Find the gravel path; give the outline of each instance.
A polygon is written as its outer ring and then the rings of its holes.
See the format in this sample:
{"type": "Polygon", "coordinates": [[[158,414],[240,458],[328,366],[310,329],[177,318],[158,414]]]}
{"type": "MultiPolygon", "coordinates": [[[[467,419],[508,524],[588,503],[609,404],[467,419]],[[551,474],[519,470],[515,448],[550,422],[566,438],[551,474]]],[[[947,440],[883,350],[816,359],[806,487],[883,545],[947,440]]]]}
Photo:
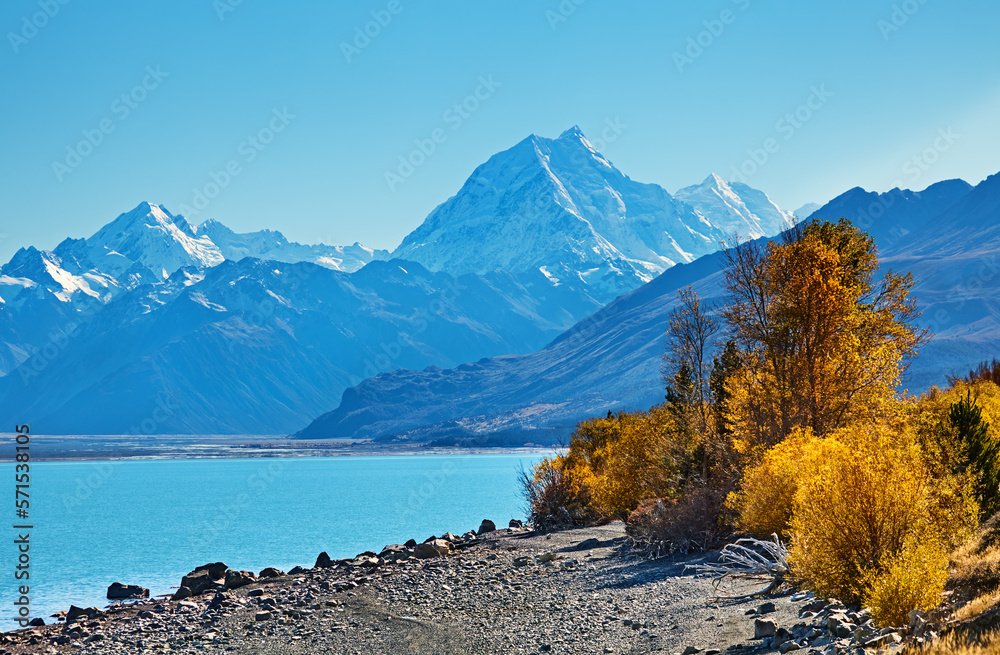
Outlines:
{"type": "MultiPolygon", "coordinates": [[[[683,652],[689,647],[733,653],[770,652],[753,639],[754,617],[746,614],[764,601],[713,602],[711,582],[684,571],[684,566],[701,558],[652,562],[632,557],[624,546],[624,525],[618,524],[546,534],[514,529],[490,533],[444,557],[405,560],[373,566],[373,559],[342,562],[225,591],[212,591],[180,601],[161,599],[111,607],[94,618],[5,634],[0,640],[0,650],[12,653],[100,653],[128,655],[142,653],[352,654],[607,653],[683,652]]],[[[787,594],[769,598],[777,608],[766,617],[789,629],[798,623],[799,604],[787,594]]]]}

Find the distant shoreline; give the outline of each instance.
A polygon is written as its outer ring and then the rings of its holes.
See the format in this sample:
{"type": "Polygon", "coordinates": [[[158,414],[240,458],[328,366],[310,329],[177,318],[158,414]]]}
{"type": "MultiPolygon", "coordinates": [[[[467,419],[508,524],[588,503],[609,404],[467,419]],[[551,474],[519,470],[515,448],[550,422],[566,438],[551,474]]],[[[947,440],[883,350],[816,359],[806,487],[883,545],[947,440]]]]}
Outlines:
{"type": "MultiPolygon", "coordinates": [[[[522,447],[431,447],[418,444],[407,445],[383,444],[367,440],[343,439],[317,440],[296,440],[284,436],[262,435],[237,436],[225,435],[192,436],[188,435],[135,436],[131,435],[113,436],[58,436],[32,435],[32,460],[40,462],[161,460],[328,457],[515,454],[549,453],[558,450],[557,446],[534,445],[522,447]]],[[[13,446],[14,434],[0,434],[0,463],[13,462],[13,446]]]]}

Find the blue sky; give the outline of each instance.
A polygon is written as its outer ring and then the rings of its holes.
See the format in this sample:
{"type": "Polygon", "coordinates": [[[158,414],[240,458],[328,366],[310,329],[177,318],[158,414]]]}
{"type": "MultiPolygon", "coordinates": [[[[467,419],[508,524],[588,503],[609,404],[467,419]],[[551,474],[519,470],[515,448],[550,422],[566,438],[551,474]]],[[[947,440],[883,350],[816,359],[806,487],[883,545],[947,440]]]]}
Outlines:
{"type": "Polygon", "coordinates": [[[768,3],[752,0],[682,3],[582,0],[488,3],[383,0],[346,2],[219,0],[131,3],[72,0],[10,0],[0,6],[1,43],[0,262],[24,244],[50,249],[65,237],[84,237],[143,200],[193,209],[193,223],[214,217],[240,232],[272,227],[301,242],[353,243],[391,249],[437,205],[456,191],[477,165],[532,133],[553,137],[576,123],[629,177],[675,190],[716,172],[764,190],[788,210],[810,201],[823,202],[855,185],[882,191],[898,184],[919,190],[938,180],[959,177],[975,183],[1000,170],[999,5],[979,2],[848,0],[835,3],[768,3]],[[386,180],[419,145],[434,149],[400,179],[386,180]]]}

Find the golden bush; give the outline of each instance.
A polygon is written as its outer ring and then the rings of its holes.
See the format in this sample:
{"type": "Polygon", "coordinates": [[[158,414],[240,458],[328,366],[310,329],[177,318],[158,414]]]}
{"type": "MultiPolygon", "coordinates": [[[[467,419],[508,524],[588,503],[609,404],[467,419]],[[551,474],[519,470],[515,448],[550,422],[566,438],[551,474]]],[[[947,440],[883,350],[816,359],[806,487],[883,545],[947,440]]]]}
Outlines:
{"type": "Polygon", "coordinates": [[[796,429],[786,440],[766,451],[760,457],[759,463],[748,468],[745,473],[740,490],[730,496],[726,504],[738,514],[738,528],[758,538],[769,538],[773,533],[788,538],[796,494],[802,472],[810,467],[805,460],[822,455],[824,441],[814,436],[811,429],[796,429]]]}
{"type": "Polygon", "coordinates": [[[937,484],[929,473],[917,443],[905,433],[900,435],[884,429],[852,427],[839,431],[825,440],[822,457],[806,459],[796,492],[791,528],[793,536],[791,561],[795,575],[805,580],[820,595],[838,598],[847,602],[858,602],[864,597],[867,585],[888,569],[903,553],[906,546],[914,541],[935,542],[949,548],[962,542],[976,522],[976,507],[962,494],[949,496],[936,493],[937,484]]]}
{"type": "Polygon", "coordinates": [[[883,563],[881,571],[869,574],[864,595],[864,600],[877,624],[881,626],[900,626],[908,624],[908,613],[914,609],[925,610],[933,608],[940,602],[948,576],[948,555],[946,549],[933,538],[910,542],[897,556],[887,558],[883,563]]]}
{"type": "Polygon", "coordinates": [[[678,478],[677,459],[691,447],[674,439],[673,423],[667,410],[660,406],[645,412],[610,414],[605,418],[592,418],[578,424],[566,454],[544,460],[522,480],[535,524],[556,524],[567,523],[566,512],[573,518],[574,525],[609,518],[625,519],[645,498],[668,496],[675,490],[678,478]]]}

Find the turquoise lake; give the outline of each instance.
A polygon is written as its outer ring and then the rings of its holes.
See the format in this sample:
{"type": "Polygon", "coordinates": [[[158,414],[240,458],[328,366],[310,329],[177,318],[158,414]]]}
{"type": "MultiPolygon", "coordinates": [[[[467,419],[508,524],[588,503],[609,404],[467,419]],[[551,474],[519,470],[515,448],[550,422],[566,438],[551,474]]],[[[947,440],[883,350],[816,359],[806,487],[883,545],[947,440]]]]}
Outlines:
{"type": "MultiPolygon", "coordinates": [[[[31,463],[30,584],[31,616],[48,616],[71,605],[104,607],[107,587],[115,581],[148,587],[153,595],[170,593],[184,574],[201,564],[223,560],[230,568],[256,571],[272,565],[286,571],[294,566],[311,567],[322,550],[339,559],[413,538],[420,540],[449,531],[459,534],[478,527],[484,517],[505,528],[511,518],[524,518],[525,509],[517,478],[518,467],[532,465],[543,455],[481,454],[311,458],[277,458],[31,463]]],[[[13,507],[0,552],[3,600],[0,630],[14,629],[16,589],[15,567],[19,559],[13,507]]],[[[2,464],[12,486],[14,479],[14,463],[2,464]]]]}

